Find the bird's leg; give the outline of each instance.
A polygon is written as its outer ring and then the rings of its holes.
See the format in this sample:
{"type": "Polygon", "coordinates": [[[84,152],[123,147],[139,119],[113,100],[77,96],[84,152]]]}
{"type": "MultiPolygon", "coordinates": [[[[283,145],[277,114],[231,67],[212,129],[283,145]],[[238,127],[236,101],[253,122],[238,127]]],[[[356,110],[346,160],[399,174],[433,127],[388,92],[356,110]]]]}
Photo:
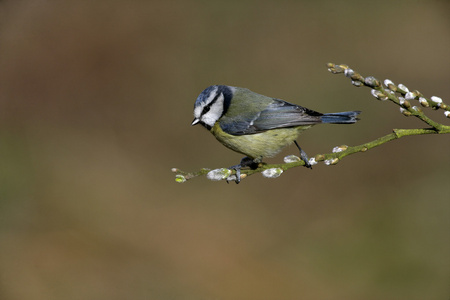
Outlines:
{"type": "Polygon", "coordinates": [[[229,167],[229,169],[232,169],[236,171],[236,175],[235,173],[236,178],[235,181],[237,185],[240,181],[240,179],[241,171],[240,173],[241,168],[249,167],[249,168],[253,170],[258,168],[259,162],[249,157],[245,157],[241,160],[240,164],[229,167]]]}
{"type": "Polygon", "coordinates": [[[309,164],[309,159],[307,155],[301,148],[295,140],[294,141],[295,145],[296,145],[300,152],[300,157],[305,163],[305,167],[312,169],[312,167],[310,163],[309,164]]]}

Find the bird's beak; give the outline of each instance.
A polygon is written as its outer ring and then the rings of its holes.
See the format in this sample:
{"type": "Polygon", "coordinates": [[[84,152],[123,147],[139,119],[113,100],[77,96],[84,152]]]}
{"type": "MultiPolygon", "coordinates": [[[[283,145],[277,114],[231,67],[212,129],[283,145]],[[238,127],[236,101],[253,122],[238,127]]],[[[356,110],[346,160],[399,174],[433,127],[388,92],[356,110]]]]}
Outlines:
{"type": "Polygon", "coordinates": [[[193,126],[199,123],[201,121],[197,118],[196,118],[192,121],[191,126],[193,126]]]}

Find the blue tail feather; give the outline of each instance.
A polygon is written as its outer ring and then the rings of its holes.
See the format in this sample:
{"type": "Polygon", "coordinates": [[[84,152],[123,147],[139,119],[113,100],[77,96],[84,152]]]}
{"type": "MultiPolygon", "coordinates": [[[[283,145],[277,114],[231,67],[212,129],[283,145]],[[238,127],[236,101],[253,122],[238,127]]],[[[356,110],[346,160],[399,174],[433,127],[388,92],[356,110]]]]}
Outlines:
{"type": "Polygon", "coordinates": [[[354,123],[359,120],[357,117],[361,112],[362,111],[349,111],[347,112],[329,113],[321,115],[321,119],[322,123],[339,124],[350,124],[354,123]]]}

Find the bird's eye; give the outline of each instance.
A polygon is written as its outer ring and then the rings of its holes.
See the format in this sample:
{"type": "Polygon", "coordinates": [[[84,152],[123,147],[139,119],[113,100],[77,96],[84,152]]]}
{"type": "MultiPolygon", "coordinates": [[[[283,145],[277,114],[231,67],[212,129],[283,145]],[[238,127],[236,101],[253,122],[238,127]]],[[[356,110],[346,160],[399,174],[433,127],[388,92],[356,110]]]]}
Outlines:
{"type": "Polygon", "coordinates": [[[200,115],[203,115],[209,112],[211,106],[209,105],[208,105],[204,107],[202,111],[202,114],[200,115]]]}

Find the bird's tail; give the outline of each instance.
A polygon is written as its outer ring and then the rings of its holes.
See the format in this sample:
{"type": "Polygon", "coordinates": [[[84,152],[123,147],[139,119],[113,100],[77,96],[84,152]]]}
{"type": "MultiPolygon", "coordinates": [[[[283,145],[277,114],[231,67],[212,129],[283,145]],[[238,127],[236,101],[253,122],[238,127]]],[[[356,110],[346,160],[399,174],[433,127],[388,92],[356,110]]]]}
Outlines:
{"type": "Polygon", "coordinates": [[[360,120],[356,117],[362,112],[360,111],[349,111],[347,112],[329,113],[321,115],[321,119],[322,123],[339,124],[352,124],[360,120]]]}

